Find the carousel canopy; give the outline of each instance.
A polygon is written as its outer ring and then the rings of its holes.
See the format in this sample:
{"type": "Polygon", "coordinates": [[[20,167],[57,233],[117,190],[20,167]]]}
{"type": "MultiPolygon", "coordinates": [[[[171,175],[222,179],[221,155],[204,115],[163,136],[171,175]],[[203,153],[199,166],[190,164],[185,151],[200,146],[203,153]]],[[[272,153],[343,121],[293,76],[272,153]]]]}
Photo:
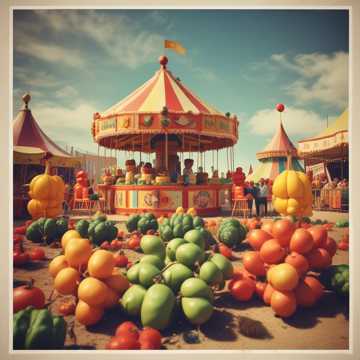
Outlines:
{"type": "Polygon", "coordinates": [[[203,151],[213,149],[218,149],[234,145],[237,141],[238,135],[238,122],[235,116],[225,115],[198,97],[167,69],[167,58],[163,55],[160,59],[160,68],[153,77],[125,98],[102,113],[94,114],[92,133],[95,141],[101,145],[110,148],[148,152],[153,152],[152,138],[157,134],[165,134],[172,135],[172,139],[176,139],[179,145],[178,151],[203,151]]]}
{"type": "Polygon", "coordinates": [[[277,175],[288,168],[289,164],[293,170],[300,171],[304,171],[303,168],[298,159],[297,150],[289,138],[285,130],[281,121],[280,121],[278,129],[271,140],[264,149],[263,151],[257,153],[257,158],[261,163],[255,168],[254,172],[248,175],[246,179],[248,181],[258,182],[261,178],[274,180],[277,175]],[[288,162],[290,158],[291,166],[288,162]]]}
{"type": "Polygon", "coordinates": [[[73,167],[79,162],[52,141],[42,130],[37,123],[28,107],[28,104],[31,98],[29,94],[23,96],[23,99],[25,106],[18,114],[13,123],[13,140],[14,162],[20,164],[40,164],[41,160],[46,156],[51,156],[50,163],[54,166],[73,167]]]}
{"type": "Polygon", "coordinates": [[[348,109],[346,109],[340,116],[323,131],[316,136],[299,141],[299,154],[306,159],[317,159],[321,160],[328,159],[341,159],[348,156],[348,109]]]}

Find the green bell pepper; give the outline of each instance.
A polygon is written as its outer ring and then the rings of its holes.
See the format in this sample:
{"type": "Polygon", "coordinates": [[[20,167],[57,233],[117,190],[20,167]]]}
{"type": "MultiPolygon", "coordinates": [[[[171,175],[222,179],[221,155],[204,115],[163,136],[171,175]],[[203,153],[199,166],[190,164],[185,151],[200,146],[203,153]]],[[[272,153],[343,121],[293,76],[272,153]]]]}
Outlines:
{"type": "Polygon", "coordinates": [[[66,335],[67,328],[67,324],[63,318],[64,317],[58,316],[53,316],[53,331],[52,335],[53,341],[53,348],[56,349],[60,349],[64,346],[66,335]]]}
{"type": "Polygon", "coordinates": [[[33,308],[29,307],[16,313],[13,317],[13,348],[16,349],[25,349],[24,345],[27,331],[30,321],[31,311],[32,313],[32,309],[33,308]]]}

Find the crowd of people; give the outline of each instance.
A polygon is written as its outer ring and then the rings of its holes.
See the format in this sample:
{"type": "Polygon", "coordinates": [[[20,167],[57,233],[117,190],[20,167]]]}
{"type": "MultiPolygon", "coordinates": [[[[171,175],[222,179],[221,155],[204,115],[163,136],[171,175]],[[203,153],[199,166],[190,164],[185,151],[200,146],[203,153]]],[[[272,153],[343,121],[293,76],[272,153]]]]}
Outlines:
{"type": "Polygon", "coordinates": [[[260,209],[262,205],[264,208],[264,215],[266,216],[268,212],[268,203],[272,198],[272,180],[268,179],[261,178],[258,183],[254,183],[253,181],[245,182],[244,195],[246,196],[249,210],[250,216],[252,216],[253,206],[255,201],[256,216],[260,216],[260,209]]]}

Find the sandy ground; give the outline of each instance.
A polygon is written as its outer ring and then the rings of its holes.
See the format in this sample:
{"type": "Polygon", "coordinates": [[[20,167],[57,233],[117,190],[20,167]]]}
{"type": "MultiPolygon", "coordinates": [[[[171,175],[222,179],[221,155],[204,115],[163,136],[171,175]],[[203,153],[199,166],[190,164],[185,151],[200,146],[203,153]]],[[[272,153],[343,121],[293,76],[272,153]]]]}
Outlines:
{"type": "MultiPolygon", "coordinates": [[[[298,309],[295,315],[285,320],[275,316],[270,307],[265,306],[262,301],[255,299],[248,302],[240,302],[233,300],[228,293],[224,292],[215,303],[216,309],[211,319],[198,330],[181,319],[170,329],[162,333],[169,339],[164,348],[171,349],[347,349],[349,344],[349,333],[348,306],[342,302],[332,292],[327,292],[315,308],[307,309],[298,309]],[[256,328],[257,338],[245,336],[239,330],[239,323],[244,324],[246,329],[256,328]],[[198,337],[198,343],[188,340],[193,333],[198,337]]],[[[75,340],[68,336],[66,342],[66,348],[95,349],[103,349],[120,322],[130,319],[121,310],[117,308],[106,313],[100,323],[94,326],[87,328],[75,322],[74,331],[76,335],[77,345],[73,345],[75,340]]],[[[42,289],[48,298],[52,290],[53,281],[47,271],[47,265],[52,258],[61,252],[61,249],[45,247],[47,260],[29,265],[25,268],[15,268],[14,273],[14,280],[24,280],[35,279],[36,285],[42,289]]],[[[335,221],[340,218],[347,217],[347,214],[329,213],[316,213],[313,217],[335,221]]],[[[332,260],[334,264],[348,263],[348,252],[339,250],[332,260]]],[[[58,297],[51,305],[51,309],[55,314],[60,303],[64,301],[66,297],[58,297]]],[[[338,242],[344,230],[335,228],[329,234],[338,242]]],[[[136,259],[141,255],[130,250],[126,250],[126,254],[131,261],[136,259]]],[[[123,227],[124,218],[117,216],[116,220],[120,221],[119,226],[123,227]]],[[[29,249],[35,245],[26,241],[25,248],[29,249]]],[[[65,318],[69,324],[73,322],[73,315],[65,318]]]]}

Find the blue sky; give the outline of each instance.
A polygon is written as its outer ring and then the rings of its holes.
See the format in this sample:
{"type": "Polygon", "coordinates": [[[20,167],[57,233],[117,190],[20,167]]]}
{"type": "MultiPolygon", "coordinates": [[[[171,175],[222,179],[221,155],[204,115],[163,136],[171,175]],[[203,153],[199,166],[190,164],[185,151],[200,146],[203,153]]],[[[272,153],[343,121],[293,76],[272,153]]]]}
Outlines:
{"type": "Polygon", "coordinates": [[[159,66],[157,60],[163,52],[163,39],[179,40],[188,51],[186,57],[167,51],[170,70],[201,98],[222,111],[237,114],[240,121],[240,137],[235,149],[236,165],[242,166],[247,170],[250,164],[256,166],[256,152],[261,150],[271,138],[278,124],[278,115],[274,109],[275,103],[285,103],[284,125],[294,143],[303,138],[314,135],[326,127],[326,117],[333,121],[348,105],[348,13],[344,10],[220,10],[216,11],[194,10],[146,10],[138,11],[108,10],[36,10],[15,10],[14,15],[14,68],[13,99],[14,117],[21,106],[21,95],[28,90],[32,95],[31,108],[35,117],[46,133],[61,145],[73,146],[94,153],[97,149],[90,134],[92,114],[97,111],[101,112],[117,102],[152,76],[159,66]]]}

